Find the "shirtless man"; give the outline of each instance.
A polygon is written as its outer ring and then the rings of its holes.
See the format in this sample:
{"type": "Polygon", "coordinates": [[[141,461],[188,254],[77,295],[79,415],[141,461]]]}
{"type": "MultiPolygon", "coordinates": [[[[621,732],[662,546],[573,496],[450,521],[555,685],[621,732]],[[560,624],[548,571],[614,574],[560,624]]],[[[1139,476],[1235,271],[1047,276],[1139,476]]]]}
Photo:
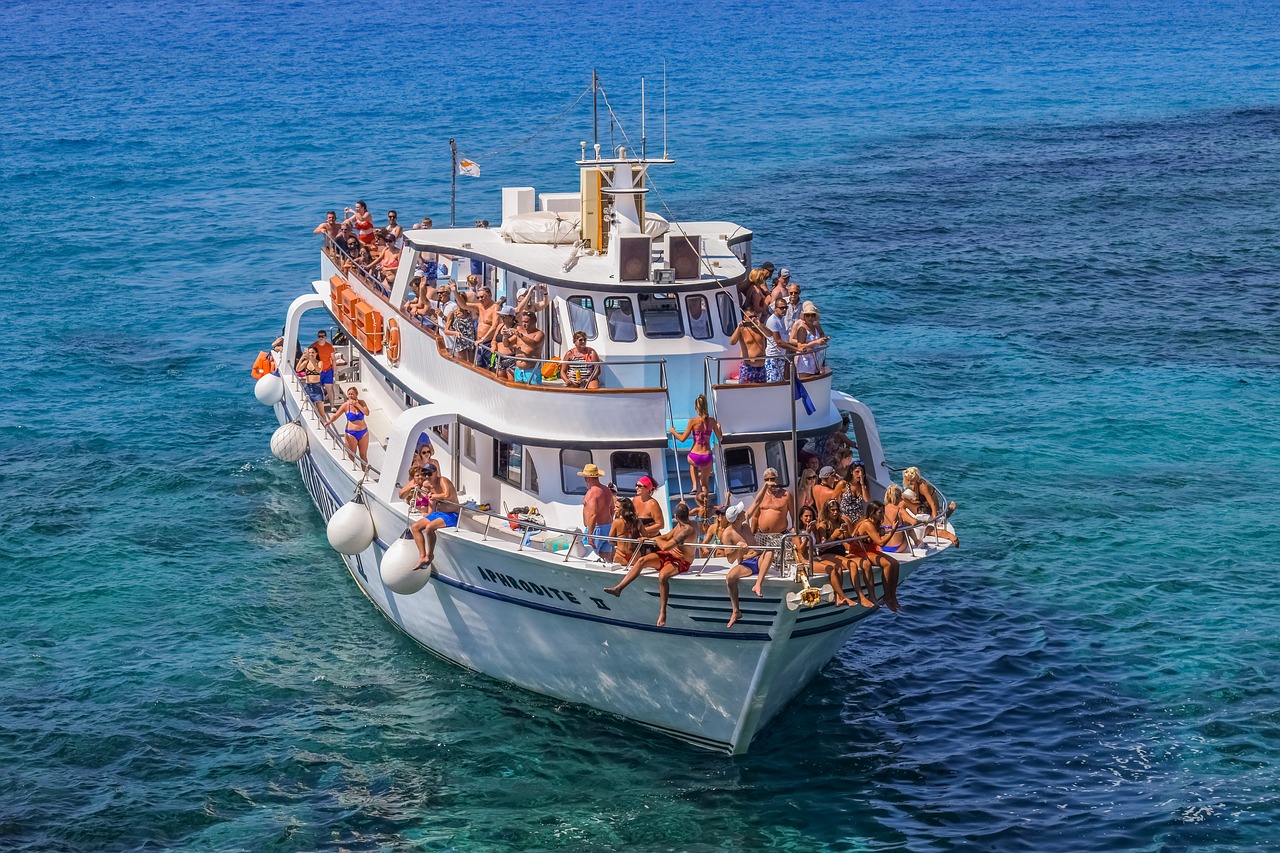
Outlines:
{"type": "Polygon", "coordinates": [[[665,518],[661,505],[652,495],[656,485],[652,479],[646,475],[641,477],[637,483],[636,488],[637,494],[633,501],[637,516],[645,528],[645,535],[654,536],[658,534],[664,525],[665,518]]]}
{"type": "Polygon", "coordinates": [[[660,596],[660,613],[656,624],[659,628],[664,626],[671,577],[688,571],[694,558],[695,548],[691,543],[695,536],[695,531],[690,523],[688,505],[679,502],[674,509],[675,517],[672,530],[654,540],[657,550],[639,557],[620,583],[613,587],[605,588],[605,592],[616,597],[647,568],[657,569],[658,573],[660,596]]]}
{"type": "Polygon", "coordinates": [[[785,544],[786,535],[791,527],[792,499],[788,490],[778,484],[778,471],[769,467],[764,473],[764,485],[754,500],[748,514],[751,521],[751,528],[755,534],[757,543],[762,549],[759,574],[752,590],[759,598],[763,595],[762,584],[773,560],[774,550],[785,544]]]}
{"type": "Polygon", "coordinates": [[[741,616],[739,597],[739,580],[760,573],[759,560],[761,554],[754,547],[757,543],[756,537],[747,525],[747,515],[743,503],[739,503],[725,510],[725,518],[729,525],[720,532],[720,539],[723,545],[736,546],[730,553],[730,558],[734,561],[726,577],[732,613],[727,626],[732,627],[741,616]]]}
{"type": "MultiPolygon", "coordinates": [[[[844,492],[848,487],[848,483],[836,478],[834,466],[827,465],[818,470],[818,479],[813,488],[814,505],[819,508],[823,507],[831,500],[836,500],[838,505],[844,492]]],[[[860,519],[848,519],[850,525],[856,524],[860,519]]]]}
{"type": "Polygon", "coordinates": [[[612,550],[610,541],[597,537],[608,537],[611,528],[613,517],[614,497],[612,492],[599,481],[604,472],[593,463],[588,463],[578,474],[584,479],[588,488],[583,498],[583,522],[586,533],[584,544],[589,548],[593,548],[598,554],[606,555],[612,550]]]}
{"type": "Polygon", "coordinates": [[[491,339],[499,324],[498,316],[499,304],[493,300],[490,288],[484,284],[479,284],[479,277],[474,277],[477,297],[473,302],[478,305],[476,339],[475,364],[485,369],[489,369],[491,365],[492,349],[487,343],[481,343],[491,339]]]}
{"type": "Polygon", "coordinates": [[[420,560],[415,570],[429,567],[433,559],[433,553],[436,541],[436,531],[448,527],[457,527],[460,507],[457,498],[457,492],[454,483],[440,475],[437,465],[429,463],[422,468],[426,487],[429,488],[432,512],[412,525],[411,531],[420,553],[420,560]]]}
{"type": "Polygon", "coordinates": [[[513,346],[518,354],[513,377],[516,382],[532,385],[542,385],[541,364],[536,360],[541,358],[545,337],[545,333],[538,329],[534,312],[526,311],[519,315],[519,321],[513,341],[513,346]]]}
{"type": "Polygon", "coordinates": [[[766,342],[766,335],[759,323],[757,314],[751,307],[743,310],[743,317],[730,338],[730,344],[740,345],[742,361],[739,371],[739,384],[757,384],[765,382],[765,366],[764,357],[766,342]]]}
{"type": "Polygon", "coordinates": [[[343,230],[342,224],[338,222],[335,211],[328,211],[324,222],[317,226],[313,232],[315,234],[322,234],[332,240],[336,240],[343,230]]]}
{"type": "Polygon", "coordinates": [[[495,372],[499,379],[506,381],[511,380],[515,364],[516,351],[513,345],[516,328],[515,310],[510,305],[502,305],[498,310],[496,323],[486,344],[496,355],[495,372]]]}

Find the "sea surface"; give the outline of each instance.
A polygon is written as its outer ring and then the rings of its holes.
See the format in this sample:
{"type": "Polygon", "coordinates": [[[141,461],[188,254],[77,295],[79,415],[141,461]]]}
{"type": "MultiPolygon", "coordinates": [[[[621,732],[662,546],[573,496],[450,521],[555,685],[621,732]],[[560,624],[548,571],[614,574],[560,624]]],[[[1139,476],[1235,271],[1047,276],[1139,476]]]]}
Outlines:
{"type": "Polygon", "coordinates": [[[8,235],[0,252],[4,413],[0,427],[0,848],[6,851],[223,850],[1117,851],[1264,850],[1280,846],[1280,511],[1280,15],[1269,2],[878,2],[584,3],[16,2],[0,10],[0,187],[8,235]],[[580,140],[592,140],[589,79],[595,66],[620,124],[601,123],[600,139],[672,154],[650,208],[679,217],[736,220],[756,232],[755,257],[792,269],[836,338],[838,384],[874,408],[891,465],[917,464],[956,501],[963,546],[911,577],[901,615],[878,613],[743,758],[700,753],[617,720],[512,689],[431,658],[390,627],[352,585],[293,469],[270,457],[271,415],[254,401],[248,369],[318,269],[315,223],[362,198],[379,217],[449,219],[449,137],[483,172],[458,181],[457,221],[498,220],[502,185],[573,190],[580,140]]]}

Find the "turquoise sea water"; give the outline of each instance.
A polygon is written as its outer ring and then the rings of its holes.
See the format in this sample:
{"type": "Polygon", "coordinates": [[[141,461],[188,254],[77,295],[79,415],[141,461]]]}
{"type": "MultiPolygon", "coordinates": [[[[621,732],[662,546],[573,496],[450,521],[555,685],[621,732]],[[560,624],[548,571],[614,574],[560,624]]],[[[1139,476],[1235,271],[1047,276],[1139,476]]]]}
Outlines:
{"type": "Polygon", "coordinates": [[[9,221],[1,268],[5,475],[0,524],[5,592],[0,604],[0,848],[8,850],[1235,850],[1270,849],[1280,834],[1280,593],[1276,590],[1280,320],[1280,18],[1267,3],[742,3],[710,6],[531,4],[422,5],[13,3],[0,14],[0,186],[9,221]],[[661,147],[660,79],[668,62],[668,144],[679,165],[657,175],[661,198],[679,216],[735,219],[756,231],[756,256],[793,269],[838,338],[840,385],[873,406],[893,465],[917,464],[957,500],[964,547],[911,578],[902,615],[878,614],[744,758],[700,754],[617,721],[499,685],[432,659],[391,629],[352,586],[293,470],[269,456],[270,415],[252,399],[248,367],[318,267],[312,228],[326,211],[365,197],[375,212],[448,219],[448,137],[482,164],[483,178],[460,181],[459,221],[497,217],[502,184],[572,189],[578,140],[591,138],[587,101],[519,148],[583,90],[595,65],[632,139],[639,129],[639,75],[648,77],[650,152],[661,147]]]}

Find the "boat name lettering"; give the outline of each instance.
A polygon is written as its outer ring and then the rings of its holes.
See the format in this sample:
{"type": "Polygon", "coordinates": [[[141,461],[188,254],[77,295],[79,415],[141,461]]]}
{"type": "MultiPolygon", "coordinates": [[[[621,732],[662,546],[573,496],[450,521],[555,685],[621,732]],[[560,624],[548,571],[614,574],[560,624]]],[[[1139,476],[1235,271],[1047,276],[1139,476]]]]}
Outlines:
{"type": "Polygon", "coordinates": [[[573,593],[546,586],[541,585],[481,567],[477,567],[482,577],[491,582],[500,583],[509,588],[518,589],[544,597],[567,601],[576,605],[580,605],[580,601],[573,593]]]}

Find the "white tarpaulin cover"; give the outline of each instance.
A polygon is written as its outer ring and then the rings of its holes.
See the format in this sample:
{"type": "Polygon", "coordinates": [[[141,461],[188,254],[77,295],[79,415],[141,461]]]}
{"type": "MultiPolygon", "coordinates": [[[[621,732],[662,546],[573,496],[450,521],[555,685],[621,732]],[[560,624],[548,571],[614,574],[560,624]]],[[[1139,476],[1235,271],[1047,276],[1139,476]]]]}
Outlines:
{"type": "Polygon", "coordinates": [[[536,211],[517,215],[504,222],[501,232],[504,237],[516,243],[529,243],[559,245],[575,243],[580,237],[580,216],[546,211],[536,211]]]}

